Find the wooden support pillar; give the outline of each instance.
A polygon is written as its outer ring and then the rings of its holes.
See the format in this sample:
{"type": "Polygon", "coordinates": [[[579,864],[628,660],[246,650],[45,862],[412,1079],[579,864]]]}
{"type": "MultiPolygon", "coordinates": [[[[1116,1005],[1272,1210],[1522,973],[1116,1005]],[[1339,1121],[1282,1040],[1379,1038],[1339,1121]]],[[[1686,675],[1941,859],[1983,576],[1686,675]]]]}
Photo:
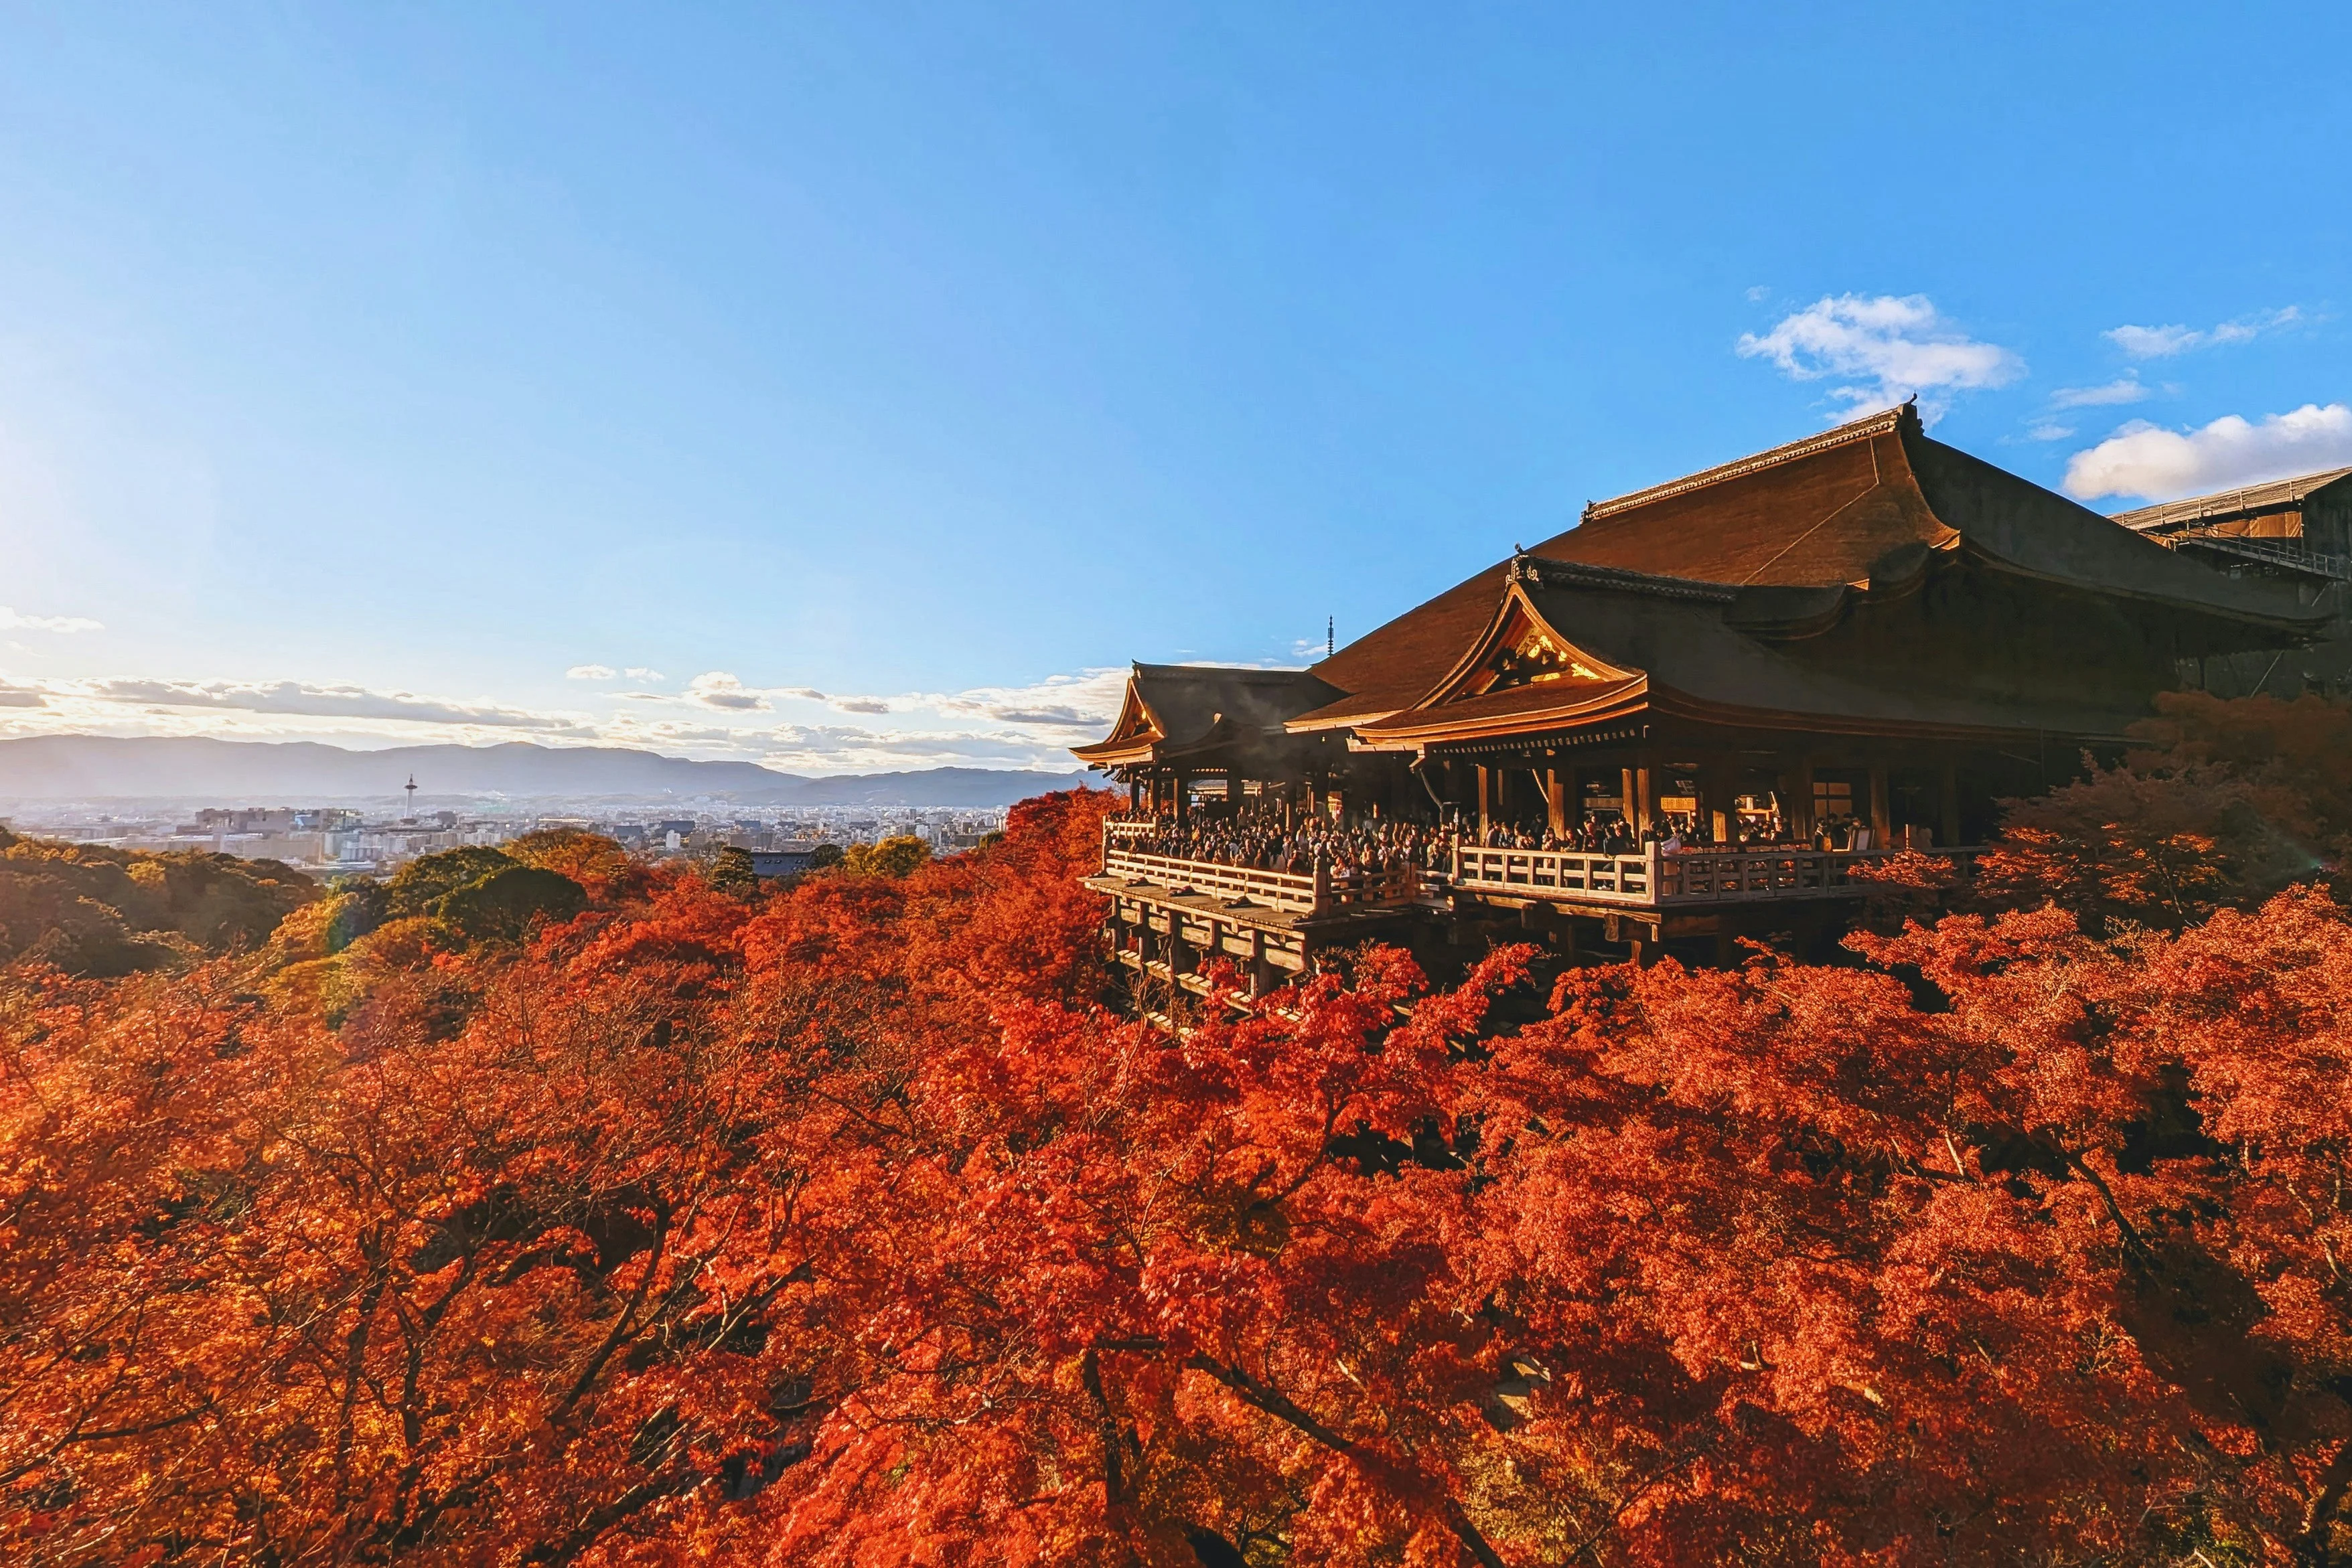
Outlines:
{"type": "Polygon", "coordinates": [[[1189,825],[1189,793],[1190,775],[1180,768],[1172,778],[1172,820],[1180,831],[1189,825]]]}
{"type": "Polygon", "coordinates": [[[1242,805],[1244,782],[1240,768],[1229,767],[1225,771],[1225,784],[1228,813],[1238,812],[1242,805]]]}
{"type": "Polygon", "coordinates": [[[1493,808],[1491,769],[1485,764],[1476,764],[1478,822],[1478,831],[1481,843],[1485,841],[1491,824],[1493,808]]]}
{"type": "Polygon", "coordinates": [[[1620,814],[1626,822],[1634,826],[1637,831],[1639,826],[1638,809],[1638,778],[1640,770],[1632,767],[1622,767],[1620,770],[1620,814]]]}
{"type": "Polygon", "coordinates": [[[1888,769],[1884,762],[1873,762],[1868,768],[1868,809],[1873,847],[1882,851],[1891,847],[1891,815],[1889,805],[1888,769]]]}
{"type": "Polygon", "coordinates": [[[1786,831],[1799,841],[1810,840],[1814,831],[1812,764],[1810,758],[1804,758],[1780,775],[1783,815],[1786,831]]]}
{"type": "Polygon", "coordinates": [[[1555,836],[1564,836],[1568,831],[1565,788],[1560,770],[1555,766],[1545,768],[1543,777],[1546,802],[1547,829],[1555,836]]]}
{"type": "Polygon", "coordinates": [[[1131,815],[1142,815],[1143,785],[1140,779],[1130,777],[1129,783],[1129,810],[1131,815]]]}
{"type": "Polygon", "coordinates": [[[1701,779],[1703,794],[1702,804],[1715,845],[1730,844],[1737,829],[1738,764],[1735,758],[1715,758],[1703,760],[1701,779]]]}
{"type": "Polygon", "coordinates": [[[1645,757],[1640,765],[1632,770],[1637,797],[1633,824],[1637,833],[1646,831],[1656,818],[1656,769],[1654,760],[1645,757]]]}
{"type": "Polygon", "coordinates": [[[1952,847],[1959,844],[1961,832],[1958,770],[1955,762],[1947,760],[1941,768],[1939,781],[1939,806],[1938,847],[1952,847]]]}

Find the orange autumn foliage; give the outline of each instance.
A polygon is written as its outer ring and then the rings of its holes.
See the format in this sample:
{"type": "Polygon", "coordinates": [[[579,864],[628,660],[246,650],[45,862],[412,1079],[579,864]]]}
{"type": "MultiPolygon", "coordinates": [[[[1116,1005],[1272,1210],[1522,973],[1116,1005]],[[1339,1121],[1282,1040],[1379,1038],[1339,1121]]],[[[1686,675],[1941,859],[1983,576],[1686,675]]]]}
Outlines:
{"type": "Polygon", "coordinates": [[[1849,965],[1575,969],[1538,988],[1518,948],[1435,990],[1401,952],[1357,954],[1248,1019],[1208,1008],[1176,1041],[1108,1011],[1090,871],[1105,796],[1026,802],[1000,842],[897,876],[841,871],[739,897],[688,869],[628,866],[521,941],[450,941],[401,921],[339,945],[333,909],[302,913],[270,946],[110,982],[20,965],[0,981],[0,1559],[35,1563],[1494,1563],[2336,1562],[2352,1546],[2352,1313],[2344,1163],[2352,1156],[2352,920],[2320,890],[2106,939],[2058,906],[1984,910],[1856,940],[1849,965]]]}

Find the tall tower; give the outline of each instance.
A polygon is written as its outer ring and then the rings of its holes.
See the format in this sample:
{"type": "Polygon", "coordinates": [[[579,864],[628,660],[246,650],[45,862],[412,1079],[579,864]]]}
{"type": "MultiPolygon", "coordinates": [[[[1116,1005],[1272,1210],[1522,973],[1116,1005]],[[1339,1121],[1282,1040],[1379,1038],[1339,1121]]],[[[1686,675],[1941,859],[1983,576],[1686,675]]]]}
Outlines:
{"type": "Polygon", "coordinates": [[[418,787],[412,774],[404,787],[408,801],[407,815],[413,819],[415,815],[414,802],[418,787]]]}

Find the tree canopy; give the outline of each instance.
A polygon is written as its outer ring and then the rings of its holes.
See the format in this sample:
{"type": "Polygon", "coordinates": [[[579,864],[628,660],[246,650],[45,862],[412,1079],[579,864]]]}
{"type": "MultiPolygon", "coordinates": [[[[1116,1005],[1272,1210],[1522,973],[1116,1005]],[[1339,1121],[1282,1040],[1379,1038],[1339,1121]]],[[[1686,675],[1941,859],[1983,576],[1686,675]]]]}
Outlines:
{"type": "MultiPolygon", "coordinates": [[[[1538,986],[1528,948],[1498,947],[1458,984],[1434,987],[1397,950],[1361,949],[1248,1011],[1204,1006],[1174,1038],[1108,1010],[1088,871],[1107,797],[1068,793],[1023,804],[996,844],[892,874],[827,874],[750,897],[684,865],[643,867],[542,904],[557,873],[509,861],[380,916],[352,891],[292,912],[268,941],[161,976],[99,979],[22,958],[0,987],[0,1555],[25,1562],[1024,1563],[2332,1563],[2352,1550],[2352,1318],[2345,1163],[2352,1152],[2352,924],[2327,887],[2324,815],[2272,824],[2313,849],[2316,876],[2276,890],[2251,873],[2186,904],[2127,881],[2074,904],[2034,883],[2177,814],[2178,748],[2315,717],[2222,709],[2126,770],[2147,811],[2022,816],[2012,894],[1857,936],[1833,966],[1759,953],[1736,969],[1581,967],[1538,986]],[[532,904],[490,940],[456,924],[532,904]]],[[[2263,814],[2336,758],[2278,737],[2180,781],[2263,814]]]]}

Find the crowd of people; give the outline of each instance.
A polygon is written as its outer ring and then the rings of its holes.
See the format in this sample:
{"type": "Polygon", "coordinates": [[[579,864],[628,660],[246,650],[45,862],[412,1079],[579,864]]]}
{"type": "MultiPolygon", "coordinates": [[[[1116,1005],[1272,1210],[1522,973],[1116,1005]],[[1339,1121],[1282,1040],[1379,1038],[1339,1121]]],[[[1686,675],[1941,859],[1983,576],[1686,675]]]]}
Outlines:
{"type": "Polygon", "coordinates": [[[1286,821],[1285,812],[1274,806],[1246,806],[1233,815],[1197,815],[1183,828],[1163,823],[1154,834],[1130,841],[1141,852],[1265,871],[1311,875],[1318,857],[1337,878],[1412,869],[1444,870],[1449,862],[1452,835],[1433,825],[1391,820],[1337,821],[1320,814],[1296,814],[1286,821]]]}
{"type": "Polygon", "coordinates": [[[1667,812],[1639,831],[1615,812],[1589,812],[1563,833],[1528,825],[1494,822],[1485,830],[1382,819],[1338,822],[1319,814],[1288,813],[1275,806],[1246,806],[1234,814],[1196,813],[1184,827],[1162,822],[1150,833],[1129,841],[1143,852],[1246,868],[1308,875],[1319,858],[1337,877],[1412,869],[1444,871],[1455,841],[1500,848],[1599,855],[1640,855],[1654,845],[1668,854],[1727,848],[1808,848],[1828,851],[1868,851],[1876,847],[1870,825],[1844,813],[1826,816],[1802,839],[1787,831],[1779,813],[1740,815],[1727,843],[1717,843],[1706,814],[1667,812]]]}
{"type": "Polygon", "coordinates": [[[1717,843],[1708,816],[1697,813],[1666,813],[1638,831],[1616,813],[1590,813],[1564,834],[1530,827],[1492,823],[1484,835],[1471,834],[1468,839],[1488,846],[1574,853],[1630,855],[1644,853],[1653,843],[1667,853],[1728,849],[1770,848],[1867,852],[1876,846],[1871,825],[1851,815],[1839,813],[1823,816],[1809,836],[1801,838],[1787,831],[1777,810],[1768,814],[1741,814],[1727,841],[1717,843]]]}

